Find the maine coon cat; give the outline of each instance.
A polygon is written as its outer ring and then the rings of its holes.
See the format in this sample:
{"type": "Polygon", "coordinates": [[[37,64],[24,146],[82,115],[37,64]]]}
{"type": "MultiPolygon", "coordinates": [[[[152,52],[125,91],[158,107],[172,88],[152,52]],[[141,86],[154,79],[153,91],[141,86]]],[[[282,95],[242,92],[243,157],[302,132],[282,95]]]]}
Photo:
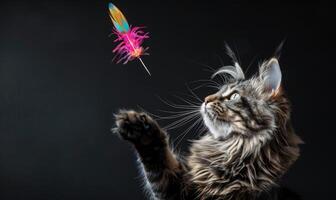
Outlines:
{"type": "Polygon", "coordinates": [[[188,156],[182,158],[171,150],[166,132],[146,113],[129,110],[123,110],[116,114],[116,126],[115,130],[123,139],[128,141],[134,146],[142,166],[147,186],[153,199],[166,200],[190,200],[199,199],[203,200],[250,199],[284,199],[277,184],[282,176],[297,159],[299,155],[300,138],[295,134],[290,121],[290,105],[281,85],[282,76],[279,63],[277,58],[271,58],[260,65],[258,74],[249,79],[245,78],[244,74],[232,51],[229,51],[234,61],[234,65],[220,68],[214,75],[226,74],[231,77],[230,81],[223,85],[219,91],[206,97],[199,109],[204,122],[209,132],[192,143],[188,156]]]}

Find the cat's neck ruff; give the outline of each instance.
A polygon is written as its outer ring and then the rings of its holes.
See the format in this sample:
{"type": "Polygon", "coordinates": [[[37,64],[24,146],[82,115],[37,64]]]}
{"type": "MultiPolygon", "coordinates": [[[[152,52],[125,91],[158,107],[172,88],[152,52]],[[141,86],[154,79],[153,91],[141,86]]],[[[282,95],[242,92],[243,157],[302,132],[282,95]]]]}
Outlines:
{"type": "MultiPolygon", "coordinates": [[[[193,142],[191,149],[191,153],[187,160],[190,170],[189,174],[191,181],[198,185],[198,189],[205,197],[218,196],[234,197],[238,193],[243,194],[245,190],[253,193],[274,187],[279,179],[299,156],[299,149],[296,147],[289,148],[285,145],[277,142],[280,140],[279,135],[272,139],[261,137],[247,137],[240,134],[232,134],[224,140],[217,139],[210,133],[193,142]],[[215,187],[208,186],[222,184],[221,190],[215,187]],[[278,148],[280,151],[273,151],[272,148],[278,148]]],[[[293,135],[285,140],[296,145],[300,140],[293,135]]],[[[252,194],[246,194],[247,196],[252,194]]]]}

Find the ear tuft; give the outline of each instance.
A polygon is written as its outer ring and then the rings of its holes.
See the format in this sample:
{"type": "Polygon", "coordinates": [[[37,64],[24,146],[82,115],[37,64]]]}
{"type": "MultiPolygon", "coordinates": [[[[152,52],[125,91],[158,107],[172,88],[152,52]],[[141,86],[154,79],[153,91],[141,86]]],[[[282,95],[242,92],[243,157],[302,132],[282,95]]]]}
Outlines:
{"type": "Polygon", "coordinates": [[[271,58],[270,60],[262,65],[260,69],[260,77],[263,83],[263,85],[264,89],[272,94],[277,94],[281,84],[282,74],[281,72],[279,63],[277,59],[275,58],[271,58]]]}

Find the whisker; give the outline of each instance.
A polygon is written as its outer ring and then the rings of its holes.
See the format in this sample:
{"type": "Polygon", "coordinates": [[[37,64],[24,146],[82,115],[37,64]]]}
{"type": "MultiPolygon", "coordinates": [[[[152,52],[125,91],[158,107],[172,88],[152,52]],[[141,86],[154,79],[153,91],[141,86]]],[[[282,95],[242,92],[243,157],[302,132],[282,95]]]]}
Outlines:
{"type": "Polygon", "coordinates": [[[206,126],[203,126],[201,130],[199,132],[197,136],[198,137],[199,137],[204,133],[208,132],[208,130],[206,126]]]}
{"type": "Polygon", "coordinates": [[[176,138],[174,142],[182,135],[182,137],[181,137],[176,145],[177,147],[183,139],[190,131],[191,130],[196,126],[194,125],[196,125],[202,120],[200,117],[199,119],[195,121],[192,125],[181,134],[176,138]]]}
{"type": "Polygon", "coordinates": [[[212,84],[208,84],[204,83],[206,84],[202,84],[198,86],[193,88],[193,90],[196,90],[200,88],[205,87],[213,88],[219,90],[220,88],[221,87],[212,84]]]}
{"type": "Polygon", "coordinates": [[[189,82],[192,83],[190,84],[201,82],[207,82],[215,84],[219,86],[221,85],[217,82],[211,79],[201,79],[199,80],[189,82]]]}
{"type": "Polygon", "coordinates": [[[195,110],[197,109],[188,110],[180,111],[171,111],[158,109],[158,111],[165,113],[172,114],[182,114],[195,113],[199,112],[199,109],[195,110]]]}
{"type": "Polygon", "coordinates": [[[175,119],[181,117],[190,115],[195,114],[197,114],[197,111],[193,112],[192,111],[188,112],[182,113],[166,116],[160,118],[163,119],[175,119]]]}
{"type": "MultiPolygon", "coordinates": [[[[197,106],[198,107],[199,106],[199,102],[193,102],[189,99],[185,99],[187,98],[183,99],[182,97],[175,95],[173,96],[188,104],[189,105],[193,106],[197,106]]],[[[194,96],[188,95],[186,95],[192,97],[194,96]]]]}
{"type": "Polygon", "coordinates": [[[162,119],[162,116],[160,116],[156,114],[152,113],[147,110],[146,110],[142,107],[139,105],[137,105],[138,109],[142,110],[141,111],[141,112],[145,112],[146,113],[155,119],[158,120],[162,119]]]}
{"type": "Polygon", "coordinates": [[[195,92],[191,90],[188,85],[186,85],[187,89],[191,92],[192,95],[194,95],[194,97],[200,101],[202,104],[203,101],[199,98],[201,97],[199,97],[194,93],[195,92]]]}
{"type": "Polygon", "coordinates": [[[189,61],[196,64],[207,68],[206,69],[205,71],[207,71],[212,73],[217,70],[215,70],[215,69],[210,66],[203,63],[198,62],[194,60],[188,59],[189,61]]]}
{"type": "MultiPolygon", "coordinates": [[[[172,110],[157,110],[163,113],[169,114],[169,116],[162,116],[159,118],[168,120],[177,119],[163,128],[166,130],[176,129],[183,126],[188,125],[186,129],[180,134],[175,139],[173,143],[179,144],[191,130],[195,130],[197,133],[204,128],[201,123],[203,119],[200,112],[200,103],[204,103],[201,99],[194,91],[194,89],[192,89],[186,84],[188,90],[188,94],[175,95],[173,96],[182,102],[178,104],[177,103],[166,100],[157,95],[157,97],[160,101],[174,109],[172,110]]],[[[207,82],[210,82],[212,86],[217,88],[216,85],[220,86],[217,82],[208,80],[207,82]]]]}
{"type": "MultiPolygon", "coordinates": [[[[203,123],[198,123],[198,126],[196,127],[197,129],[195,130],[196,134],[197,132],[199,136],[199,132],[203,130],[205,128],[203,123]]],[[[203,121],[202,117],[201,119],[200,117],[201,121],[203,121]]]]}
{"type": "Polygon", "coordinates": [[[167,101],[162,99],[159,97],[160,100],[167,105],[174,108],[179,109],[183,109],[190,110],[194,108],[198,108],[200,106],[195,106],[185,105],[177,104],[170,102],[167,101]]]}
{"type": "Polygon", "coordinates": [[[163,129],[167,129],[166,130],[177,128],[182,126],[191,121],[199,115],[194,114],[196,115],[189,115],[185,117],[170,124],[163,129]]]}

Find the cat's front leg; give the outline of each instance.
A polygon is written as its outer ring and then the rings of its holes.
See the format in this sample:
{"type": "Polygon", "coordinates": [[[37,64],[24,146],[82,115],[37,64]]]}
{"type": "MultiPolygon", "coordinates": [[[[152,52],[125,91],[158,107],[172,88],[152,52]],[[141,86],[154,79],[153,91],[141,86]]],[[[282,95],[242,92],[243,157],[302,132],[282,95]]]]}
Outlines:
{"type": "Polygon", "coordinates": [[[185,171],[182,165],[178,160],[169,147],[167,134],[159,127],[158,123],[145,113],[140,113],[133,111],[120,111],[116,116],[116,124],[117,128],[115,130],[123,139],[132,143],[136,150],[143,165],[146,177],[147,178],[155,197],[158,199],[179,199],[183,196],[185,186],[184,179],[184,175],[185,171]]]}

